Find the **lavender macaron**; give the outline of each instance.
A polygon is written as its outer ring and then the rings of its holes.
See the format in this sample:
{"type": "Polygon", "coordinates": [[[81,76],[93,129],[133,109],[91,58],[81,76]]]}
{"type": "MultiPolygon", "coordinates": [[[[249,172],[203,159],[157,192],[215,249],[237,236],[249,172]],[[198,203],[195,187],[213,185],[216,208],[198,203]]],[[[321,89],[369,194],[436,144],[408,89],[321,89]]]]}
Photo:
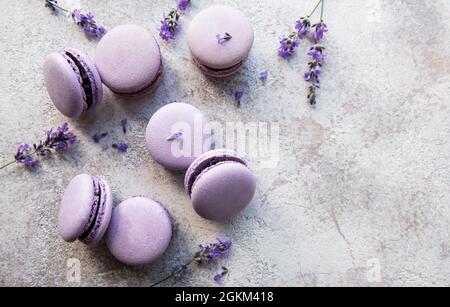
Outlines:
{"type": "Polygon", "coordinates": [[[144,265],[154,262],[162,256],[168,247],[172,236],[172,226],[168,212],[163,205],[148,198],[140,197],[136,197],[124,201],[114,208],[110,225],[107,234],[107,246],[114,257],[123,263],[133,266],[144,265]]]}
{"type": "Polygon", "coordinates": [[[158,163],[169,169],[177,171],[185,171],[194,160],[205,152],[211,150],[211,133],[205,117],[199,110],[190,104],[182,103],[170,103],[157,111],[150,119],[146,131],[146,144],[150,154],[158,163]]]}
{"type": "Polygon", "coordinates": [[[67,117],[76,118],[95,108],[102,100],[103,94],[103,89],[101,80],[96,68],[89,58],[74,48],[65,48],[62,52],[49,54],[46,59],[44,65],[44,79],[46,88],[53,103],[58,110],[67,117]]]}
{"type": "Polygon", "coordinates": [[[245,160],[233,151],[227,150],[214,150],[204,154],[193,162],[189,168],[186,174],[184,183],[186,191],[191,198],[194,210],[202,217],[206,219],[223,222],[236,215],[246,207],[250,203],[254,196],[256,187],[256,180],[245,160]]]}
{"type": "Polygon", "coordinates": [[[112,206],[112,195],[110,187],[106,181],[90,175],[82,174],[73,178],[67,187],[62,198],[59,208],[58,219],[58,229],[60,234],[65,241],[72,242],[78,239],[84,243],[91,246],[99,242],[104,235],[108,227],[111,218],[112,206]]]}
{"type": "Polygon", "coordinates": [[[250,22],[244,14],[235,8],[220,5],[222,6],[212,6],[200,12],[192,21],[188,30],[188,45],[192,55],[194,63],[207,75],[214,77],[228,77],[238,72],[243,66],[253,45],[254,37],[254,31],[250,22]]]}
{"type": "Polygon", "coordinates": [[[95,54],[95,64],[105,85],[116,94],[127,96],[138,96],[148,94],[154,91],[158,86],[162,80],[163,70],[162,59],[159,46],[153,35],[143,28],[136,25],[122,25],[114,28],[105,34],[98,44],[95,54]]]}

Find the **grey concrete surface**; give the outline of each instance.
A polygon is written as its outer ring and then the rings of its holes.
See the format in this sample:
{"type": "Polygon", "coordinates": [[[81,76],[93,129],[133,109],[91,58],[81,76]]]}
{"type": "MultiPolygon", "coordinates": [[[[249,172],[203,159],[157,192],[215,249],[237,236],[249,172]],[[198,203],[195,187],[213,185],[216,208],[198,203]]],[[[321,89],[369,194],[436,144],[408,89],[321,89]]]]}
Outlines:
{"type": "MultiPolygon", "coordinates": [[[[289,61],[280,60],[276,54],[279,36],[290,31],[295,20],[309,11],[316,1],[268,0],[259,1],[215,0],[211,1],[193,0],[193,6],[182,20],[182,29],[174,43],[161,43],[166,72],[163,83],[154,95],[131,101],[122,99],[106,91],[104,104],[97,112],[77,121],[68,121],[79,137],[79,143],[67,154],[50,158],[33,171],[14,166],[4,169],[0,177],[0,286],[146,286],[170,272],[171,268],[190,257],[197,245],[223,236],[234,241],[233,255],[219,263],[230,269],[223,286],[449,286],[450,106],[450,2],[445,0],[362,1],[354,0],[326,0],[325,20],[330,28],[325,41],[329,56],[325,64],[317,109],[311,109],[306,102],[306,85],[301,76],[307,61],[307,44],[300,45],[296,56],[289,61]],[[257,157],[249,160],[257,177],[258,189],[254,201],[242,214],[225,225],[205,221],[194,213],[182,186],[182,175],[165,170],[153,161],[144,148],[144,130],[148,120],[159,107],[174,101],[188,102],[203,110],[210,119],[220,122],[278,122],[280,126],[280,163],[274,168],[261,168],[257,157]],[[165,203],[175,220],[174,238],[168,251],[158,263],[141,268],[129,268],[114,260],[103,244],[91,250],[81,243],[67,244],[57,235],[56,222],[58,202],[69,179],[82,171],[108,179],[114,191],[115,203],[133,195],[149,195],[165,203]],[[213,3],[230,4],[244,11],[255,25],[255,45],[245,69],[236,77],[222,81],[207,79],[192,65],[186,43],[185,28],[196,13],[213,3]],[[73,284],[66,279],[68,258],[78,258],[81,264],[81,282],[73,284]],[[130,144],[130,152],[122,156],[105,145],[115,141],[125,141],[130,144]],[[90,136],[103,130],[111,133],[102,145],[93,144],[90,136]],[[239,109],[234,102],[232,94],[238,88],[248,93],[239,109]],[[266,87],[258,80],[258,72],[265,68],[271,73],[266,87]],[[120,119],[129,118],[131,130],[125,137],[120,130],[120,119]],[[380,275],[378,281],[376,272],[378,263],[380,275]]],[[[35,141],[42,137],[45,130],[67,120],[52,107],[43,84],[42,65],[46,54],[67,46],[76,47],[92,55],[97,42],[88,40],[79,28],[64,19],[52,16],[39,0],[13,1],[0,0],[3,12],[0,21],[0,131],[0,161],[5,162],[11,159],[18,143],[35,141]]],[[[109,28],[125,23],[140,24],[157,34],[160,17],[174,5],[175,0],[84,1],[85,8],[95,13],[97,21],[109,28]]],[[[211,278],[217,266],[191,269],[177,286],[215,286],[211,278]]]]}

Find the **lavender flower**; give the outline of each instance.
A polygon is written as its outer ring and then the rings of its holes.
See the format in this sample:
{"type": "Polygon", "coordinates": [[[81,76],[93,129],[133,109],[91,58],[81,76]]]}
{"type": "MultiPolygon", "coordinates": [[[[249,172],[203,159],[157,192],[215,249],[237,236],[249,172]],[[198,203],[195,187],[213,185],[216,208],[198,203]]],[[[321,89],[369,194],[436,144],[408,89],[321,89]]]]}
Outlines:
{"type": "Polygon", "coordinates": [[[238,104],[239,106],[241,103],[241,101],[243,97],[245,94],[245,92],[240,90],[239,90],[234,93],[234,97],[236,101],[238,104]]]}
{"type": "Polygon", "coordinates": [[[222,278],[226,275],[227,275],[229,271],[226,267],[222,267],[220,271],[216,272],[216,273],[213,278],[214,281],[218,284],[220,284],[222,282],[222,278]]]}
{"type": "Polygon", "coordinates": [[[172,141],[181,139],[183,135],[183,132],[181,131],[177,131],[179,132],[174,133],[166,139],[168,140],[166,141],[172,141]]]}
{"type": "Polygon", "coordinates": [[[295,30],[296,28],[299,37],[301,38],[305,36],[309,32],[311,25],[311,24],[308,18],[306,17],[302,17],[301,19],[296,22],[295,30]]]}
{"type": "Polygon", "coordinates": [[[106,133],[103,133],[95,134],[93,137],[94,142],[97,143],[98,143],[109,134],[105,132],[106,133]]]}
{"type": "Polygon", "coordinates": [[[312,40],[316,43],[322,40],[324,36],[325,33],[328,32],[328,29],[326,24],[322,21],[318,23],[314,25],[313,24],[314,31],[313,31],[311,36],[312,40]]]}
{"type": "Polygon", "coordinates": [[[299,46],[299,40],[297,32],[293,32],[292,34],[287,37],[288,38],[284,37],[280,40],[280,46],[278,50],[278,55],[283,58],[289,58],[294,54],[295,50],[295,48],[299,46]]]}
{"type": "Polygon", "coordinates": [[[180,11],[176,9],[172,9],[166,18],[166,15],[161,22],[160,32],[160,36],[163,40],[167,41],[172,40],[175,38],[176,33],[178,30],[178,21],[181,15],[180,11]]]}
{"type": "Polygon", "coordinates": [[[324,47],[318,44],[313,45],[308,54],[311,58],[311,62],[308,63],[308,70],[304,74],[305,81],[312,83],[308,88],[308,93],[307,97],[311,105],[316,105],[316,92],[319,87],[321,71],[321,69],[324,59],[325,61],[324,47]]]}
{"type": "Polygon", "coordinates": [[[190,0],[179,0],[177,7],[179,9],[177,10],[184,11],[190,6],[190,0]]]}
{"type": "Polygon", "coordinates": [[[60,9],[62,8],[58,6],[58,1],[54,0],[46,0],[44,1],[45,7],[46,7],[50,9],[54,13],[56,13],[58,9],[60,9]]]}
{"type": "Polygon", "coordinates": [[[93,36],[99,38],[103,36],[106,32],[105,28],[101,26],[97,25],[96,21],[94,19],[94,15],[90,12],[86,14],[83,13],[79,10],[77,9],[76,8],[72,14],[72,17],[75,23],[81,27],[83,28],[83,29],[88,35],[93,36]]]}
{"type": "Polygon", "coordinates": [[[206,264],[212,261],[215,261],[223,257],[228,256],[232,243],[230,240],[223,240],[217,239],[217,243],[212,243],[205,245],[199,245],[199,249],[194,257],[195,261],[199,264],[206,264]]]}
{"type": "Polygon", "coordinates": [[[223,44],[228,41],[232,39],[232,35],[228,34],[230,33],[225,33],[224,37],[219,34],[216,35],[216,37],[218,44],[223,44]]]}
{"type": "Polygon", "coordinates": [[[269,75],[269,72],[266,70],[264,70],[260,72],[259,76],[262,81],[266,81],[269,75]]]}
{"type": "Polygon", "coordinates": [[[122,130],[123,128],[123,133],[126,134],[128,129],[128,120],[129,119],[125,118],[121,120],[122,130]]]}
{"type": "MultiPolygon", "coordinates": [[[[178,266],[171,274],[157,282],[151,285],[151,287],[157,286],[170,279],[179,280],[191,265],[195,263],[199,265],[208,264],[219,259],[228,255],[230,251],[232,244],[231,240],[223,240],[217,239],[217,242],[204,245],[199,245],[199,249],[191,260],[182,266],[178,266]]],[[[228,273],[228,269],[222,266],[222,272],[217,272],[213,279],[217,282],[220,282],[221,278],[228,273]]]]}
{"type": "Polygon", "coordinates": [[[28,144],[20,144],[18,148],[15,157],[15,162],[22,164],[28,167],[34,167],[39,161],[35,155],[32,146],[28,144]]]}
{"type": "Polygon", "coordinates": [[[116,149],[121,153],[126,153],[128,150],[129,146],[127,144],[123,143],[120,143],[116,144],[112,144],[112,147],[116,149]]]}
{"type": "Polygon", "coordinates": [[[31,145],[27,144],[22,144],[18,147],[15,155],[14,160],[0,167],[2,169],[10,165],[15,163],[22,164],[29,167],[35,166],[39,162],[38,157],[43,157],[49,155],[53,151],[57,152],[61,152],[67,150],[76,140],[76,136],[71,132],[69,130],[68,124],[64,123],[55,130],[51,128],[46,134],[46,139],[43,141],[39,141],[39,143],[31,145]]]}

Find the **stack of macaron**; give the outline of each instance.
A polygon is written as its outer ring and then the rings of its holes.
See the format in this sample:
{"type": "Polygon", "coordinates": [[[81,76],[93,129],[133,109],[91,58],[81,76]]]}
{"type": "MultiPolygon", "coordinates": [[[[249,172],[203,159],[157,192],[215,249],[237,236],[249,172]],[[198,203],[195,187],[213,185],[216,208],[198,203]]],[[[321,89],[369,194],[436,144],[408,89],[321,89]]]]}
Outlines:
{"type": "MultiPolygon", "coordinates": [[[[232,150],[212,150],[212,133],[205,115],[192,105],[184,103],[171,103],[158,110],[150,119],[145,132],[146,147],[155,161],[170,170],[185,172],[184,188],[191,200],[194,211],[203,218],[215,221],[223,222],[238,214],[251,202],[256,190],[256,180],[246,161],[232,150]]],[[[102,82],[114,93],[128,97],[146,94],[155,90],[161,81],[163,70],[162,59],[158,43],[150,33],[137,25],[124,25],[115,28],[107,33],[98,44],[94,62],[77,50],[68,47],[61,53],[54,53],[47,57],[44,66],[45,83],[50,96],[57,109],[67,117],[79,117],[97,106],[101,102],[103,95],[102,82]]],[[[71,243],[77,239],[88,245],[96,245],[106,233],[106,244],[113,255],[120,261],[129,265],[142,265],[151,263],[160,258],[168,247],[172,236],[171,220],[167,209],[159,202],[143,197],[135,197],[124,201],[113,209],[112,193],[107,182],[94,176],[83,174],[72,179],[64,192],[59,208],[58,229],[63,239],[71,243]]],[[[253,30],[247,18],[238,10],[224,6],[214,6],[201,12],[192,22],[188,32],[188,44],[194,61],[205,74],[216,77],[227,77],[239,71],[247,58],[253,43],[253,30]]]]}

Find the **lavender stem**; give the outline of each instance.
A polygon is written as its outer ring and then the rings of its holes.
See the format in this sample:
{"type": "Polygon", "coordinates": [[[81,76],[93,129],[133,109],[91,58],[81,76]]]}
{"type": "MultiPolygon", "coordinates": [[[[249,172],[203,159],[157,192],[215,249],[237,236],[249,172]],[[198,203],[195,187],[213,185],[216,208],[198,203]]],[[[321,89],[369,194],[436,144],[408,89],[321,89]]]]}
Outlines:
{"type": "Polygon", "coordinates": [[[321,0],[322,3],[321,8],[321,12],[320,21],[323,22],[323,18],[324,6],[324,0],[321,0]]]}
{"type": "Polygon", "coordinates": [[[307,18],[311,17],[317,9],[322,2],[322,8],[323,6],[323,0],[320,0],[316,5],[312,11],[308,16],[307,14],[307,18]]]}
{"type": "MultiPolygon", "coordinates": [[[[155,287],[176,276],[177,272],[181,271],[180,270],[176,270],[166,277],[155,283],[149,286],[150,287],[155,287]]],[[[195,257],[194,257],[181,268],[187,268],[195,262],[195,257]]]]}

